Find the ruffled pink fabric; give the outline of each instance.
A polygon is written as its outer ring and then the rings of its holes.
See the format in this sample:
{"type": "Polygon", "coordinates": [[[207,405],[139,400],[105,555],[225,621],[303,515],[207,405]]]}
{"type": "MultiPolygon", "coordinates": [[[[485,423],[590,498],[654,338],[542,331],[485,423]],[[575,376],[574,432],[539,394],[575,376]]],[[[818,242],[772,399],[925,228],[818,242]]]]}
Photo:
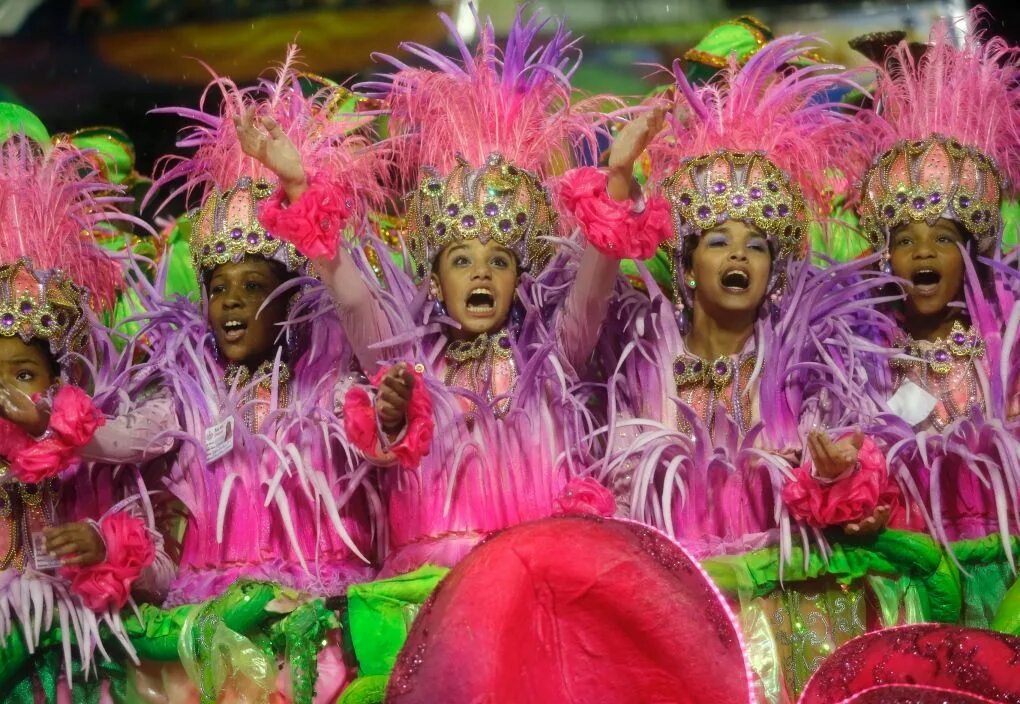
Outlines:
{"type": "Polygon", "coordinates": [[[554,503],[555,514],[580,515],[588,515],[606,517],[612,517],[616,509],[616,504],[613,494],[605,487],[592,477],[579,477],[571,480],[564,489],[561,495],[554,503]]]}
{"type": "Polygon", "coordinates": [[[260,222],[270,234],[295,246],[301,254],[311,259],[320,258],[332,259],[336,254],[342,231],[354,211],[355,202],[352,196],[314,173],[309,179],[307,191],[294,203],[284,205],[285,192],[280,188],[260,206],[259,215],[260,222]]]}
{"type": "MultiPolygon", "coordinates": [[[[409,368],[416,381],[408,403],[406,431],[400,442],[390,446],[388,450],[402,467],[410,469],[416,468],[430,449],[434,430],[432,400],[421,373],[409,368]]],[[[379,454],[381,445],[373,401],[365,389],[355,386],[346,393],[344,404],[344,423],[348,439],[365,455],[371,457],[379,454]]],[[[377,387],[389,369],[384,367],[371,380],[372,387],[377,387]]]]}
{"type": "Polygon", "coordinates": [[[91,398],[77,386],[64,385],[54,395],[47,436],[40,440],[33,438],[17,425],[6,420],[0,420],[0,452],[7,460],[15,477],[21,482],[36,484],[60,473],[79,458],[79,450],[90,442],[97,429],[105,423],[105,418],[94,405],[91,398]]]}
{"type": "Polygon", "coordinates": [[[672,236],[672,227],[669,206],[663,198],[649,198],[646,202],[644,211],[638,214],[633,212],[632,200],[618,201],[612,199],[606,191],[607,175],[594,167],[581,167],[570,171],[563,178],[560,194],[564,206],[578,222],[588,242],[605,255],[617,259],[647,259],[654,256],[657,248],[672,236]]]}
{"type": "Polygon", "coordinates": [[[94,611],[118,610],[124,607],[130,595],[132,585],[144,569],[151,565],[155,557],[154,543],[143,521],[126,513],[116,513],[104,519],[100,525],[107,552],[105,560],[98,564],[85,567],[62,567],[61,574],[69,580],[72,592],[79,595],[86,606],[94,611]]]}
{"type": "Polygon", "coordinates": [[[897,502],[898,494],[893,483],[889,479],[884,455],[870,438],[865,438],[858,455],[859,466],[852,476],[825,485],[812,476],[810,459],[794,472],[795,479],[783,488],[783,499],[795,517],[811,526],[822,528],[857,521],[870,516],[879,505],[892,505],[897,502]]]}

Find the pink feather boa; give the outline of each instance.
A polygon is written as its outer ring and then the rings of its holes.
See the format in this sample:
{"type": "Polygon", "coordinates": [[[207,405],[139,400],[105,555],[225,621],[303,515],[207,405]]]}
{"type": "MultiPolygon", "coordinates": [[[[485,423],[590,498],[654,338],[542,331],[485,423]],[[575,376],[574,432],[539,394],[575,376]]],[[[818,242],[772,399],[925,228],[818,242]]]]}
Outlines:
{"type": "Polygon", "coordinates": [[[830,484],[824,484],[812,476],[810,459],[794,472],[795,479],[783,488],[782,496],[793,516],[814,527],[821,528],[855,522],[872,515],[878,506],[885,505],[892,507],[897,503],[898,495],[894,483],[889,480],[885,458],[873,440],[865,438],[858,454],[859,467],[848,477],[839,479],[830,484]]]}
{"type": "Polygon", "coordinates": [[[60,387],[54,396],[49,423],[49,431],[44,438],[38,440],[30,436],[19,426],[5,419],[0,419],[0,454],[6,458],[15,477],[23,483],[36,484],[56,475],[78,460],[78,451],[90,442],[97,429],[105,424],[105,418],[94,405],[91,398],[78,387],[66,385],[60,387]]]}
{"type": "MultiPolygon", "coordinates": [[[[387,449],[402,467],[413,469],[417,467],[424,456],[428,454],[431,445],[434,428],[432,400],[422,375],[409,366],[408,371],[416,378],[407,409],[406,431],[404,437],[387,449]]],[[[368,457],[379,456],[382,445],[373,400],[364,388],[355,386],[346,393],[344,405],[344,425],[349,440],[368,457]]],[[[386,368],[379,371],[370,382],[376,388],[390,369],[386,368]]]]}
{"type": "Polygon", "coordinates": [[[155,559],[155,545],[142,519],[123,513],[116,513],[104,519],[100,524],[101,531],[106,547],[106,558],[103,562],[85,567],[72,566],[61,569],[61,575],[70,580],[71,591],[80,596],[84,604],[93,611],[118,610],[124,607],[130,595],[131,587],[141,574],[155,559]]]}
{"type": "Polygon", "coordinates": [[[672,236],[672,226],[669,206],[663,198],[649,198],[642,213],[634,213],[632,200],[618,201],[611,198],[606,191],[608,176],[594,167],[581,167],[570,171],[564,176],[560,189],[561,202],[578,223],[588,242],[605,255],[615,259],[647,259],[653,257],[658,247],[672,236]]]}
{"type": "Polygon", "coordinates": [[[268,232],[278,238],[294,245],[299,252],[310,259],[323,258],[332,259],[336,254],[342,231],[354,212],[355,202],[349,193],[328,183],[326,179],[318,175],[309,177],[308,188],[296,202],[284,205],[285,194],[283,188],[277,188],[273,195],[260,206],[259,219],[268,232]]]}

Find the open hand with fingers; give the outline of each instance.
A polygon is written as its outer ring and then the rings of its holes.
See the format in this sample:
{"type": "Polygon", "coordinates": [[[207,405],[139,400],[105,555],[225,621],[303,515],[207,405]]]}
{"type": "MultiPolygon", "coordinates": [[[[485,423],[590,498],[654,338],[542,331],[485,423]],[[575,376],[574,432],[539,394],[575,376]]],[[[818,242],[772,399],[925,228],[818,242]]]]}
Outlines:
{"type": "Polygon", "coordinates": [[[48,528],[43,531],[47,552],[60,559],[64,566],[76,566],[85,567],[101,563],[106,559],[106,548],[102,537],[91,523],[83,521],[48,528]]]}
{"type": "Polygon", "coordinates": [[[0,416],[17,425],[30,435],[39,436],[46,432],[49,421],[49,414],[42,408],[26,393],[1,381],[0,382],[0,416]]]}
{"type": "Polygon", "coordinates": [[[406,363],[400,363],[390,368],[379,384],[375,404],[376,412],[379,418],[383,430],[392,435],[399,433],[405,425],[407,420],[407,410],[416,379],[406,363]]]}
{"type": "Polygon", "coordinates": [[[275,119],[268,116],[256,117],[254,108],[250,107],[243,115],[234,117],[234,123],[240,145],[245,154],[257,160],[278,176],[289,201],[293,203],[307,190],[307,176],[302,163],[300,152],[275,119]]]}

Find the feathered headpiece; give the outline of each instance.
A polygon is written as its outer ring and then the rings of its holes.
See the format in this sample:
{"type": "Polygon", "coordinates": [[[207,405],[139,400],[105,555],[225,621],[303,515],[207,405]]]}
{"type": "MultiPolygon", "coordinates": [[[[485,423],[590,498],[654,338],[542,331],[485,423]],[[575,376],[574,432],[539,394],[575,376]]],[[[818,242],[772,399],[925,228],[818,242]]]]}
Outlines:
{"type": "Polygon", "coordinates": [[[596,97],[571,105],[572,92],[569,80],[582,57],[570,33],[559,21],[545,44],[536,42],[539,34],[551,20],[540,20],[519,10],[501,52],[491,22],[480,23],[480,42],[474,54],[459,36],[449,17],[440,14],[461,57],[459,62],[421,44],[405,43],[402,48],[425,62],[426,68],[413,68],[390,56],[375,55],[398,70],[358,87],[383,100],[390,118],[388,146],[394,151],[401,191],[418,182],[408,196],[409,248],[422,276],[434,257],[448,242],[464,239],[496,240],[517,253],[522,265],[537,271],[552,257],[553,247],[547,238],[556,233],[557,222],[542,181],[564,170],[585,153],[597,154],[596,136],[602,116],[594,107],[596,97]]]}
{"type": "Polygon", "coordinates": [[[180,182],[159,206],[160,211],[172,199],[183,193],[189,201],[197,194],[202,203],[192,230],[191,247],[197,271],[206,271],[248,255],[257,255],[283,263],[291,271],[301,270],[307,262],[292,245],[277,239],[258,222],[258,205],[273,193],[276,177],[259,162],[244,154],[238,140],[233,119],[254,107],[256,118],[271,116],[299,150],[306,173],[320,175],[343,192],[358,194],[358,203],[351,204],[357,213],[365,203],[382,198],[376,179],[378,161],[368,139],[357,133],[358,128],[367,123],[367,118],[342,112],[340,107],[350,92],[339,86],[296,71],[297,48],[292,46],[273,79],[261,79],[255,86],[241,89],[231,79],[215,75],[203,94],[198,109],[179,107],[160,108],[152,112],[182,116],[193,123],[182,131],[177,147],[195,150],[190,156],[167,156],[161,161],[159,174],[143,206],[158,189],[172,183],[180,182]],[[217,113],[205,110],[210,91],[217,89],[222,97],[217,113]],[[317,83],[319,88],[309,97],[302,91],[302,78],[317,83]]]}
{"type": "Polygon", "coordinates": [[[118,262],[94,240],[100,224],[119,220],[141,225],[137,219],[120,212],[117,205],[129,201],[100,176],[88,154],[67,143],[56,144],[45,155],[26,137],[18,135],[0,145],[0,336],[19,336],[26,341],[37,338],[46,339],[57,358],[81,345],[88,328],[83,311],[90,301],[102,310],[111,309],[124,279],[118,262]]]}
{"type": "Polygon", "coordinates": [[[733,63],[717,83],[695,87],[685,78],[678,61],[672,66],[683,117],[671,116],[670,126],[650,147],[653,167],[672,206],[677,236],[677,251],[682,253],[685,236],[701,232],[729,219],[747,221],[766,233],[780,257],[804,251],[808,223],[817,209],[827,205],[827,170],[834,155],[844,153],[851,139],[849,107],[828,97],[831,93],[854,86],[840,66],[818,63],[790,69],[798,58],[814,50],[810,38],[797,35],[778,38],[761,48],[741,69],[733,63]]]}
{"type": "Polygon", "coordinates": [[[875,140],[871,154],[880,153],[862,182],[860,211],[862,229],[877,250],[886,248],[889,233],[898,226],[919,221],[932,222],[941,217],[957,221],[975,238],[979,254],[994,252],[1002,227],[1000,209],[1003,193],[1016,185],[1020,172],[1020,50],[997,37],[986,40],[978,26],[984,17],[982,9],[974,9],[965,18],[971,29],[964,36],[962,48],[954,45],[953,25],[941,19],[930,32],[929,45],[919,58],[905,40],[891,50],[885,65],[879,67],[876,96],[877,118],[867,122],[875,140]]]}

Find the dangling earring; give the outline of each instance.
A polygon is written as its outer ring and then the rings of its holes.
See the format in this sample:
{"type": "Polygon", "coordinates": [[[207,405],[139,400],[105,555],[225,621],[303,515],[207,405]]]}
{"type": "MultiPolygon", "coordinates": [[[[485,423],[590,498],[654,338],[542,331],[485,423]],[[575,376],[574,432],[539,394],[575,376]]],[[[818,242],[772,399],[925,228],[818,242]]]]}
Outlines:
{"type": "Polygon", "coordinates": [[[448,317],[448,312],[443,302],[437,298],[434,300],[433,307],[433,317],[448,317]]]}
{"type": "Polygon", "coordinates": [[[515,299],[510,311],[510,322],[515,331],[519,328],[523,321],[524,313],[523,305],[519,301],[515,299]]]}
{"type": "Polygon", "coordinates": [[[687,284],[690,289],[695,289],[696,287],[696,281],[692,278],[687,281],[687,284]]]}

